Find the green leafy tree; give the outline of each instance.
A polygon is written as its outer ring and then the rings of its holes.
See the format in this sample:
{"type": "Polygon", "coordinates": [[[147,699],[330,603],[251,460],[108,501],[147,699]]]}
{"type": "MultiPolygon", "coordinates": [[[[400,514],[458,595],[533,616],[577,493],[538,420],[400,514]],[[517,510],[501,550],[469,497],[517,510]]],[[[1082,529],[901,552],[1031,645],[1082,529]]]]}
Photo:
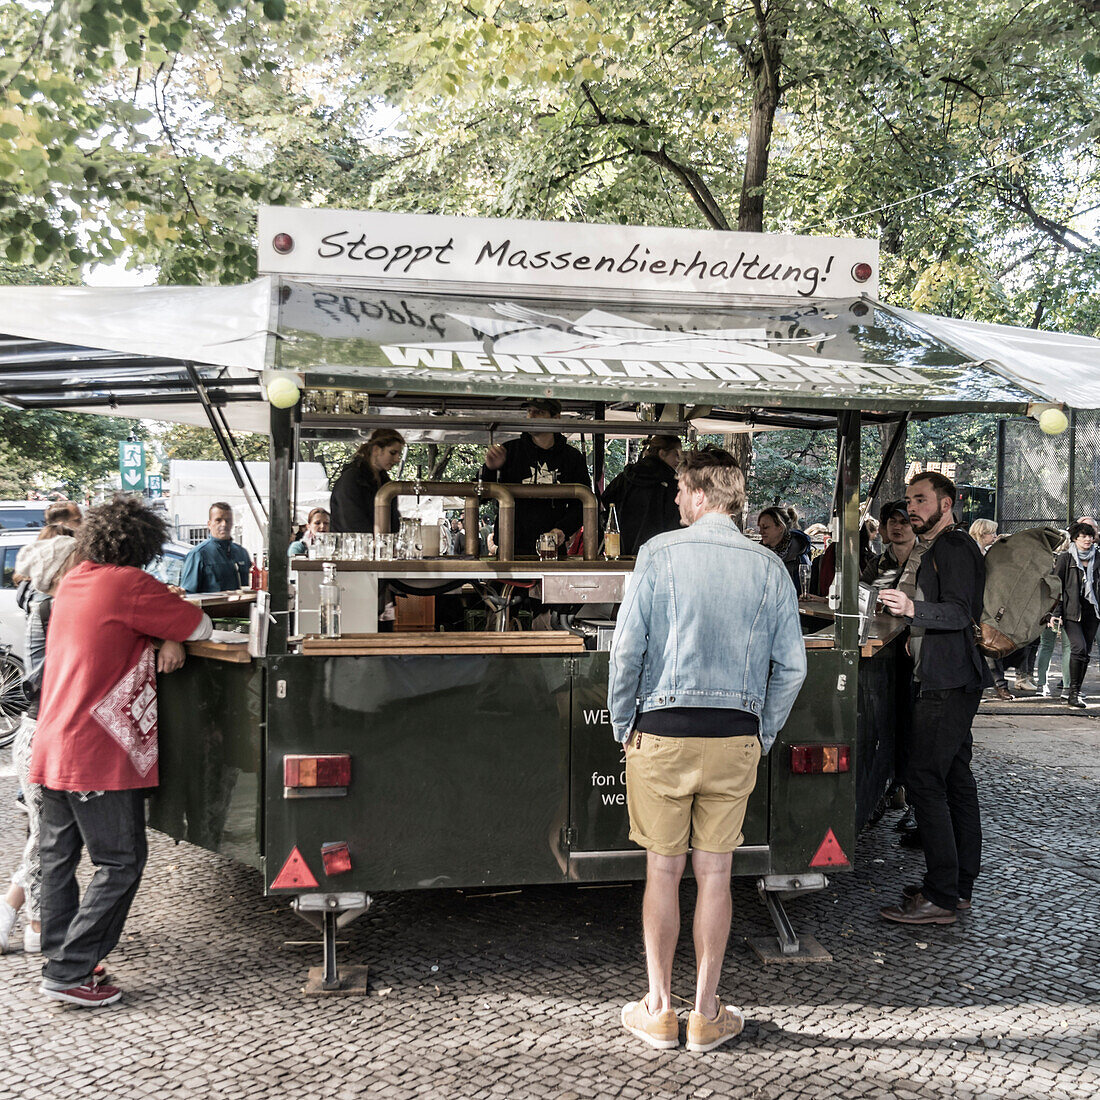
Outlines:
{"type": "Polygon", "coordinates": [[[24,411],[0,409],[0,493],[22,498],[33,487],[61,488],[75,498],[118,472],[119,446],[133,431],[138,439],[147,438],[145,425],[128,419],[46,410],[24,411]]]}

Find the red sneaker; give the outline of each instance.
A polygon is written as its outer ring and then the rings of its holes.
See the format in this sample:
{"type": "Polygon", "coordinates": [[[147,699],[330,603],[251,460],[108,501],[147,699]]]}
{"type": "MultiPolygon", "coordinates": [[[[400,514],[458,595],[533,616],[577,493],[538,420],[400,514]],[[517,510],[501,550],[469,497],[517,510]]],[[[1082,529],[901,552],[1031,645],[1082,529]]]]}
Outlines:
{"type": "Polygon", "coordinates": [[[97,984],[93,978],[81,985],[62,990],[51,989],[44,986],[40,990],[46,997],[78,1006],[92,1008],[117,1002],[123,996],[120,988],[105,984],[97,984]]]}

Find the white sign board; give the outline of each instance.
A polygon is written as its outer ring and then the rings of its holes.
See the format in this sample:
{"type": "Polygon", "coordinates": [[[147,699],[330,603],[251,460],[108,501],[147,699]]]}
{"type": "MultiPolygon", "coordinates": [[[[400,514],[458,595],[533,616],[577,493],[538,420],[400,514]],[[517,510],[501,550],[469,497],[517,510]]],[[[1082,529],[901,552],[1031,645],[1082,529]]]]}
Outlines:
{"type": "Polygon", "coordinates": [[[878,243],[871,240],[639,227],[280,207],[260,207],[258,225],[259,268],[262,273],[318,279],[353,280],[361,285],[387,284],[525,287],[538,290],[633,291],[671,298],[699,294],[767,298],[802,299],[878,296],[878,243]]]}

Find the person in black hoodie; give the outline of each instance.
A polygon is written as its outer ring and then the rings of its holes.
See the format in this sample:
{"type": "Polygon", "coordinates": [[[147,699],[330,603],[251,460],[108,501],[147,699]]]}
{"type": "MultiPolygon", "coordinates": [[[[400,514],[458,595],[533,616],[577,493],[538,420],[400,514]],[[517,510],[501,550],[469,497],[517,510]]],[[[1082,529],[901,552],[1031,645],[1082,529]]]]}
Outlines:
{"type": "MultiPolygon", "coordinates": [[[[586,461],[580,451],[567,443],[560,432],[525,432],[518,438],[488,448],[480,475],[483,480],[511,484],[545,485],[560,484],[579,484],[590,489],[591,485],[586,461]]],[[[517,500],[515,512],[515,557],[537,556],[537,539],[542,534],[552,532],[559,547],[582,526],[582,508],[579,500],[517,500]]],[[[524,405],[530,419],[556,419],[561,413],[561,403],[552,399],[533,399],[524,405]]]]}
{"type": "MultiPolygon", "coordinates": [[[[333,532],[363,532],[370,533],[374,531],[374,498],[378,489],[390,480],[388,471],[400,461],[405,445],[404,436],[390,428],[382,428],[374,431],[341,472],[333,486],[330,505],[330,525],[333,532]]],[[[390,530],[396,532],[400,523],[396,497],[391,503],[390,530]]]]}
{"type": "Polygon", "coordinates": [[[608,486],[603,495],[603,505],[608,508],[613,505],[617,508],[621,537],[622,554],[636,557],[639,548],[654,535],[679,529],[681,522],[676,498],[678,490],[677,468],[683,456],[681,441],[673,435],[654,435],[647,439],[645,453],[639,461],[630,464],[608,486]]]}

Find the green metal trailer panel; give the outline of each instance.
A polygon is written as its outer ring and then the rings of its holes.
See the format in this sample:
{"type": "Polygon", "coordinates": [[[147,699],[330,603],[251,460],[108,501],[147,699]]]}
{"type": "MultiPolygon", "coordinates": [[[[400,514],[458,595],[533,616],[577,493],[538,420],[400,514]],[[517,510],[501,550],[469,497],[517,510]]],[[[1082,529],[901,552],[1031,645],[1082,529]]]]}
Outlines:
{"type": "Polygon", "coordinates": [[[261,866],[264,786],[262,772],[263,689],[265,669],[262,660],[243,665],[190,656],[178,672],[158,678],[160,765],[161,783],[150,799],[149,824],[157,830],[257,868],[261,866]]]}

